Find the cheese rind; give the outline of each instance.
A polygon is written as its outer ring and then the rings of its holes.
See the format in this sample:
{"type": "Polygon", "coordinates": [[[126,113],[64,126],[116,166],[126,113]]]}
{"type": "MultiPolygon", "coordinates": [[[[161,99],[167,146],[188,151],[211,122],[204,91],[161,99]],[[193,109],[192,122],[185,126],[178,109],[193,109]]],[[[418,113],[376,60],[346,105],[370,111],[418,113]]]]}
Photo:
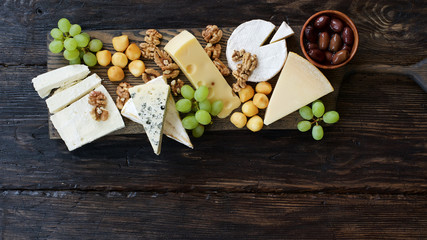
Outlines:
{"type": "Polygon", "coordinates": [[[107,100],[106,110],[109,112],[109,118],[105,121],[96,121],[91,117],[91,113],[93,106],[88,103],[89,95],[88,94],[64,109],[51,116],[51,120],[54,126],[57,130],[59,134],[66,144],[69,151],[72,151],[99,138],[124,127],[125,126],[122,118],[118,110],[115,105],[115,103],[104,86],[100,85],[94,90],[102,92],[106,96],[107,100]]]}
{"type": "Polygon", "coordinates": [[[327,78],[323,75],[321,71],[305,59],[295,53],[290,52],[288,58],[276,84],[266,111],[264,120],[264,124],[268,125],[312,102],[333,91],[334,90],[327,78]]]}
{"type": "Polygon", "coordinates": [[[102,79],[96,74],[92,74],[92,75],[74,85],[54,94],[45,101],[47,105],[50,113],[55,113],[59,111],[82,97],[101,84],[102,79]]]}
{"type": "Polygon", "coordinates": [[[247,52],[257,55],[258,61],[258,65],[248,78],[248,81],[255,82],[267,81],[274,77],[282,68],[287,56],[287,51],[286,40],[282,40],[271,44],[262,45],[272,33],[275,27],[272,23],[264,20],[256,19],[240,24],[233,32],[227,42],[226,54],[228,65],[232,71],[236,70],[239,63],[240,65],[242,61],[236,62],[233,61],[232,56],[235,50],[239,51],[239,50],[243,49],[247,52]]]}
{"type": "Polygon", "coordinates": [[[284,21],[282,23],[270,41],[270,43],[273,43],[289,37],[293,35],[294,33],[294,32],[288,24],[284,21]]]}
{"type": "Polygon", "coordinates": [[[133,101],[139,117],[141,118],[144,129],[150,142],[154,152],[158,155],[160,154],[161,148],[164,121],[166,113],[167,104],[167,100],[170,93],[170,89],[169,85],[155,84],[143,84],[145,85],[140,85],[130,88],[129,92],[133,101]]]}
{"type": "Polygon", "coordinates": [[[81,64],[77,65],[69,65],[53,70],[40,75],[32,79],[33,86],[38,93],[41,98],[44,98],[49,95],[52,89],[60,87],[70,83],[74,81],[82,79],[86,77],[90,72],[88,66],[81,64]]]}
{"type": "Polygon", "coordinates": [[[225,118],[235,109],[241,105],[239,98],[235,95],[230,86],[219,71],[215,66],[200,44],[194,36],[187,31],[183,31],[168,42],[164,48],[179,66],[189,80],[196,89],[201,86],[205,86],[209,88],[209,92],[208,99],[212,102],[220,99],[224,105],[223,110],[218,115],[219,118],[225,118]]]}
{"type": "MultiPolygon", "coordinates": [[[[179,114],[175,106],[175,102],[171,94],[170,94],[167,101],[166,114],[163,129],[163,133],[170,138],[183,144],[193,149],[193,146],[187,133],[185,129],[182,124],[179,114]]],[[[122,115],[131,120],[142,125],[143,123],[142,119],[138,117],[138,114],[132,99],[129,99],[125,104],[121,112],[122,115]]],[[[150,80],[147,84],[160,84],[167,85],[163,76],[150,80]]]]}

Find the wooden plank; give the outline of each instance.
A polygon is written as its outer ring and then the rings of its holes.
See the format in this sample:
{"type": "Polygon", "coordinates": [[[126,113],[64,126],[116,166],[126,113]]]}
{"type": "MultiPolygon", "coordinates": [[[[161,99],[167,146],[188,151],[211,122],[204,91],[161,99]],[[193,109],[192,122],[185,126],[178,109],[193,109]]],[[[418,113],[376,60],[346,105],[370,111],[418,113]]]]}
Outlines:
{"type": "Polygon", "coordinates": [[[1,232],[1,239],[184,239],[400,239],[427,239],[427,196],[381,195],[367,195],[283,194],[279,195],[269,194],[168,193],[164,194],[132,192],[76,192],[60,191],[56,192],[34,191],[3,191],[0,196],[1,232]]]}
{"type": "MultiPolygon", "coordinates": [[[[149,0],[142,3],[131,1],[124,2],[96,0],[85,2],[67,2],[67,4],[53,0],[36,0],[32,1],[0,1],[0,20],[6,24],[0,25],[0,31],[6,34],[0,35],[0,63],[8,65],[31,64],[46,65],[46,40],[45,35],[56,25],[56,21],[63,17],[68,17],[72,22],[80,24],[84,30],[127,29],[168,28],[194,28],[203,27],[209,24],[216,24],[221,27],[229,27],[236,26],[245,21],[258,18],[272,21],[278,26],[284,19],[292,26],[302,26],[309,17],[316,12],[327,9],[333,9],[344,12],[352,18],[358,28],[361,38],[359,51],[352,63],[412,65],[425,58],[425,50],[427,46],[424,29],[426,13],[423,1],[391,1],[379,3],[375,1],[359,1],[350,3],[345,0],[333,1],[327,3],[312,0],[290,1],[277,0],[269,1],[242,0],[224,3],[203,1],[195,2],[190,0],[162,3],[156,0],[149,0]]],[[[296,34],[301,30],[296,28],[296,34]]]]}
{"type": "MultiPolygon", "coordinates": [[[[139,30],[127,30],[123,31],[119,30],[88,31],[92,38],[100,39],[104,44],[104,48],[114,53],[115,51],[112,45],[112,37],[123,35],[128,35],[131,43],[135,43],[138,45],[144,41],[146,29],[139,30]]],[[[322,99],[327,106],[334,109],[336,104],[336,99],[339,93],[339,88],[343,77],[345,73],[344,71],[331,71],[326,75],[336,91],[326,96],[322,99]]],[[[119,82],[112,82],[108,80],[107,71],[112,65],[105,67],[99,65],[91,68],[91,73],[96,73],[104,80],[102,83],[115,100],[117,96],[116,89],[119,82]]],[[[268,126],[264,126],[264,129],[295,129],[298,122],[302,119],[296,111],[289,116],[281,119],[274,123],[268,126]]],[[[228,117],[222,119],[218,118],[214,118],[214,124],[210,125],[206,128],[207,131],[240,130],[233,125],[228,117]]],[[[126,119],[126,127],[113,133],[113,135],[132,134],[136,134],[145,133],[141,125],[126,119]]],[[[62,54],[55,54],[48,52],[48,71],[53,70],[68,64],[68,61],[63,58],[62,54]]],[[[163,49],[167,42],[179,33],[186,29],[157,29],[164,36],[158,48],[163,49]]],[[[227,61],[225,52],[227,41],[234,29],[235,28],[222,28],[223,32],[223,37],[219,43],[222,47],[222,51],[220,59],[227,65],[227,61]]],[[[141,77],[136,78],[130,73],[126,66],[125,71],[126,78],[122,81],[128,82],[133,86],[139,85],[144,83],[141,77]]],[[[192,28],[187,30],[194,34],[204,48],[207,44],[203,39],[202,34],[203,28],[192,28]]],[[[289,46],[288,51],[298,52],[302,55],[300,48],[295,46],[297,43],[297,38],[293,37],[287,41],[289,46]]],[[[49,133],[52,140],[61,138],[51,122],[49,122],[49,133]]],[[[161,72],[161,69],[155,64],[153,60],[143,59],[147,68],[153,68],[161,72]]],[[[230,86],[236,81],[232,75],[225,77],[230,86]]],[[[191,84],[182,72],[177,78],[182,80],[187,84],[191,84]]],[[[279,73],[274,78],[269,81],[274,87],[277,81],[279,73]]],[[[260,117],[264,116],[265,110],[260,110],[260,117]]],[[[48,43],[53,39],[48,35],[48,43]]],[[[255,88],[256,83],[248,83],[255,88]]],[[[175,100],[182,98],[178,96],[175,100]]],[[[170,83],[171,79],[167,81],[170,83]]]]}
{"type": "Polygon", "coordinates": [[[368,73],[347,75],[339,94],[337,109],[341,116],[340,122],[326,129],[324,139],[319,142],[313,140],[309,133],[301,133],[296,130],[278,130],[253,133],[246,131],[220,132],[209,132],[199,139],[194,139],[195,149],[191,150],[172,140],[165,138],[160,156],[155,156],[145,135],[112,136],[100,139],[74,152],[68,152],[62,140],[49,140],[45,101],[40,99],[28,79],[44,71],[44,67],[34,67],[16,66],[0,72],[0,185],[0,189],[69,189],[92,190],[187,191],[290,192],[322,191],[333,193],[427,193],[427,154],[427,94],[411,79],[403,75],[368,73]]]}

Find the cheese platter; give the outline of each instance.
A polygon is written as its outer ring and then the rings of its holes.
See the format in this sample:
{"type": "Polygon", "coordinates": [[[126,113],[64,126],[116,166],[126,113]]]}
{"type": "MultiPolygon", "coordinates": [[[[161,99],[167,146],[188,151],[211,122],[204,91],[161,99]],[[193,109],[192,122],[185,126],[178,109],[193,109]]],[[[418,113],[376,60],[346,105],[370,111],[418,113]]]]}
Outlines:
{"type": "MultiPolygon", "coordinates": [[[[138,29],[136,30],[102,30],[86,31],[90,36],[103,41],[103,49],[115,52],[112,42],[113,38],[118,36],[127,35],[130,41],[138,44],[144,42],[147,29],[138,29]]],[[[344,76],[344,71],[339,69],[332,72],[324,72],[335,91],[323,97],[322,100],[329,109],[335,109],[339,88],[344,76]]],[[[187,31],[195,36],[198,41],[202,46],[206,45],[201,32],[205,29],[202,25],[200,28],[180,29],[157,29],[163,36],[160,43],[159,48],[163,49],[169,41],[183,31],[187,31]]],[[[297,111],[292,113],[285,117],[280,119],[269,125],[265,125],[262,129],[271,130],[296,129],[297,125],[301,118],[297,111]]],[[[95,73],[103,80],[102,84],[114,100],[117,96],[116,89],[120,82],[113,82],[108,80],[107,71],[109,67],[97,65],[90,68],[91,73],[95,73]]],[[[241,130],[231,123],[229,117],[224,118],[214,118],[214,124],[207,126],[206,131],[230,131],[241,130]]],[[[112,135],[133,134],[140,134],[145,132],[143,127],[139,124],[124,117],[125,127],[111,133],[112,135]]],[[[70,64],[62,55],[48,52],[47,63],[48,72],[70,64]]],[[[221,27],[223,34],[219,42],[223,47],[220,59],[223,63],[228,64],[225,48],[229,39],[236,27],[221,27]]],[[[128,68],[124,68],[125,77],[123,81],[127,82],[134,86],[144,83],[140,77],[135,77],[129,72],[128,68]]],[[[286,39],[287,50],[300,53],[297,36],[292,36],[286,39]]],[[[49,118],[49,134],[51,139],[59,139],[60,136],[49,118]]],[[[271,34],[266,42],[263,46],[267,46],[271,42],[275,42],[280,41],[280,37],[271,34]]],[[[146,68],[158,68],[156,64],[153,60],[144,60],[146,68]]],[[[177,78],[183,80],[185,84],[190,84],[190,82],[184,73],[181,71],[177,78]]],[[[269,80],[274,89],[279,77],[280,73],[269,80]]],[[[224,77],[231,87],[235,80],[232,75],[224,77]]],[[[289,34],[289,32],[281,29],[287,29],[281,25],[273,27],[272,31],[279,30],[289,34]]],[[[259,115],[263,118],[266,111],[260,111],[259,115]]],[[[293,26],[292,29],[300,29],[302,26],[293,26]]],[[[48,35],[48,43],[52,40],[52,36],[48,35]]],[[[248,83],[255,88],[256,83],[248,83]]],[[[175,97],[175,101],[180,98],[175,97]]]]}

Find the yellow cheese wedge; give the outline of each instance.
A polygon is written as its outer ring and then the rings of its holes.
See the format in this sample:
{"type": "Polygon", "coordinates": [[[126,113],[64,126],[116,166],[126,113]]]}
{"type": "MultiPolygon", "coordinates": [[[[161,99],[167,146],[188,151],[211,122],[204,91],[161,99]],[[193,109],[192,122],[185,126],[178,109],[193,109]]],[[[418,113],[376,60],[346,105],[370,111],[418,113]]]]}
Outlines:
{"type": "Polygon", "coordinates": [[[270,102],[267,108],[263,124],[268,125],[282,118],[304,106],[318,99],[334,90],[326,77],[313,65],[305,59],[293,52],[289,52],[288,57],[282,70],[271,97],[270,102]]]}
{"type": "Polygon", "coordinates": [[[164,48],[178,65],[195,88],[202,86],[205,86],[209,88],[209,92],[208,99],[212,102],[216,100],[222,100],[224,106],[222,111],[218,115],[219,118],[225,118],[235,109],[240,106],[240,99],[236,96],[227,82],[208,56],[200,44],[194,36],[187,31],[183,31],[168,42],[164,48]]]}

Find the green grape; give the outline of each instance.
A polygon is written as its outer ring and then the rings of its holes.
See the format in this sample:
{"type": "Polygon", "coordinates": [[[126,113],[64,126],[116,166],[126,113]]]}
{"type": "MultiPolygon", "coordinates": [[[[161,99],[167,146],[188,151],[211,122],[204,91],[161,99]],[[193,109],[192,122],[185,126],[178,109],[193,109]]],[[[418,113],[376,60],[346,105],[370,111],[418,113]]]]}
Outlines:
{"type": "Polygon", "coordinates": [[[70,60],[77,59],[75,58],[79,57],[79,51],[76,49],[72,50],[65,50],[63,54],[65,59],[70,60]]]}
{"type": "Polygon", "coordinates": [[[196,101],[201,102],[205,100],[208,96],[209,92],[209,89],[205,86],[201,86],[195,91],[194,95],[194,99],[195,97],[196,101]]]}
{"type": "Polygon", "coordinates": [[[197,121],[201,124],[206,125],[210,123],[211,121],[211,116],[208,111],[202,110],[200,110],[196,112],[195,117],[197,121]]]}
{"type": "Polygon", "coordinates": [[[74,38],[77,42],[77,46],[83,48],[87,46],[89,42],[90,38],[82,34],[77,34],[79,35],[74,36],[74,38]]]}
{"type": "Polygon", "coordinates": [[[309,106],[305,106],[299,109],[299,113],[303,119],[307,120],[311,120],[313,118],[313,114],[312,110],[309,106]]]}
{"type": "Polygon", "coordinates": [[[317,117],[318,118],[322,117],[325,111],[325,109],[324,104],[320,101],[314,101],[312,105],[312,109],[313,115],[317,117]]]}
{"type": "Polygon", "coordinates": [[[64,41],[64,45],[65,49],[70,50],[75,50],[77,47],[77,41],[73,38],[68,38],[64,41]]]}
{"type": "Polygon", "coordinates": [[[86,65],[91,67],[96,65],[97,63],[97,59],[95,55],[96,54],[90,53],[92,52],[88,52],[84,54],[83,57],[84,62],[86,65]]]}
{"type": "Polygon", "coordinates": [[[89,50],[93,52],[97,52],[101,50],[103,46],[103,42],[102,44],[101,40],[97,39],[92,39],[89,43],[89,50]]]}
{"type": "Polygon", "coordinates": [[[197,127],[192,130],[192,133],[193,137],[198,138],[202,136],[204,132],[204,126],[200,124],[197,127]]]}
{"type": "Polygon", "coordinates": [[[211,111],[211,104],[209,100],[207,99],[199,103],[199,109],[204,110],[210,113],[211,111]]]}
{"type": "Polygon", "coordinates": [[[316,140],[320,140],[322,139],[324,134],[322,126],[318,125],[317,125],[313,127],[312,132],[312,137],[316,140]]]}
{"type": "Polygon", "coordinates": [[[53,53],[60,53],[63,49],[63,42],[58,40],[56,40],[52,41],[49,45],[49,50],[53,53]]]}
{"type": "Polygon", "coordinates": [[[75,36],[81,33],[81,26],[77,24],[73,24],[73,26],[72,24],[69,30],[69,32],[71,36],[75,36]]]}
{"type": "Polygon", "coordinates": [[[181,95],[185,98],[191,100],[192,100],[194,96],[194,92],[195,92],[193,88],[189,85],[185,85],[181,87],[181,95]]]}
{"type": "Polygon", "coordinates": [[[176,102],[176,108],[179,112],[186,113],[190,112],[192,107],[192,104],[190,100],[186,99],[180,99],[180,100],[176,102]]]}
{"type": "Polygon", "coordinates": [[[305,132],[311,129],[311,123],[309,121],[303,120],[305,121],[300,121],[297,125],[298,130],[302,132],[305,132]]]}
{"type": "Polygon", "coordinates": [[[69,64],[72,65],[77,64],[81,64],[81,58],[80,57],[76,57],[78,58],[69,61],[69,64]]]}
{"type": "Polygon", "coordinates": [[[60,29],[56,28],[53,28],[50,33],[53,38],[58,40],[62,40],[64,37],[63,33],[60,29]]]}
{"type": "Polygon", "coordinates": [[[191,130],[197,127],[199,124],[196,119],[194,115],[187,115],[186,117],[182,119],[182,123],[184,128],[188,130],[191,130]]]}
{"type": "Polygon", "coordinates": [[[221,100],[217,100],[212,103],[211,110],[210,112],[212,116],[216,116],[222,111],[223,107],[223,102],[221,100]]]}
{"type": "Polygon", "coordinates": [[[323,116],[323,120],[325,123],[332,124],[338,122],[339,118],[339,116],[338,112],[334,111],[330,111],[326,112],[323,116]]]}
{"type": "Polygon", "coordinates": [[[90,39],[90,35],[89,34],[85,32],[81,32],[80,34],[84,36],[89,39],[90,39]]]}
{"type": "Polygon", "coordinates": [[[64,18],[61,18],[58,22],[58,28],[64,33],[65,33],[69,32],[71,25],[68,19],[64,18]]]}

